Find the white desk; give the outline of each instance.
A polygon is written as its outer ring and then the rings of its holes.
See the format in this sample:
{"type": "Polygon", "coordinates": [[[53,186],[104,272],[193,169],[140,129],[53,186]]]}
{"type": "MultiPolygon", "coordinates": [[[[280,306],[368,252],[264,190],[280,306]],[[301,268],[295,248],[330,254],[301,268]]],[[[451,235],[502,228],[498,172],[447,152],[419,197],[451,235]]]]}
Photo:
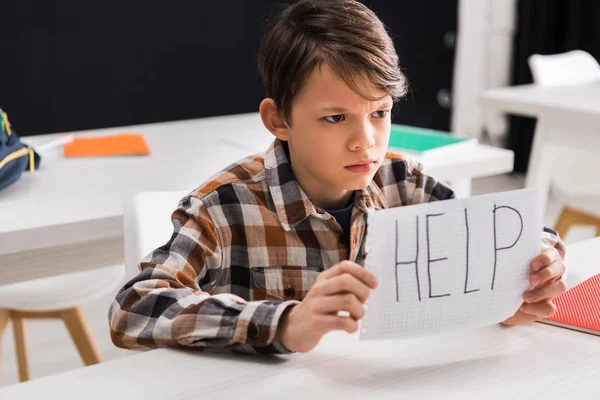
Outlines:
{"type": "MultiPolygon", "coordinates": [[[[4,400],[23,400],[45,398],[76,399],[193,399],[206,397],[224,399],[385,399],[412,398],[491,399],[595,399],[600,398],[598,375],[600,368],[600,337],[546,325],[535,323],[523,326],[509,327],[495,326],[425,338],[395,341],[358,342],[356,336],[337,332],[327,335],[313,352],[288,356],[259,357],[164,349],[149,351],[120,359],[0,389],[0,398],[4,400]]],[[[600,238],[568,247],[572,276],[587,277],[600,270],[596,259],[600,238]]]]}
{"type": "Polygon", "coordinates": [[[567,147],[583,149],[600,149],[600,80],[592,83],[550,87],[533,85],[526,85],[495,89],[485,91],[480,98],[485,106],[502,112],[538,118],[525,186],[538,188],[545,195],[549,189],[551,174],[550,168],[542,167],[552,165],[554,154],[550,151],[542,151],[543,143],[549,143],[556,147],[567,147]]]}
{"type": "MultiPolygon", "coordinates": [[[[257,113],[107,129],[77,133],[82,136],[111,134],[121,132],[138,132],[144,135],[153,154],[149,157],[127,157],[68,159],[63,157],[61,148],[56,148],[43,155],[42,168],[33,174],[25,173],[18,182],[0,192],[0,283],[9,283],[119,263],[123,261],[122,236],[122,219],[124,203],[137,192],[151,190],[192,190],[220,169],[249,154],[266,150],[273,138],[264,127],[257,113]]],[[[469,195],[471,178],[504,173],[512,170],[513,155],[511,151],[480,145],[457,156],[427,160],[426,171],[439,179],[455,182],[464,195],[469,195]]],[[[59,135],[44,135],[24,138],[24,142],[34,146],[55,139],[59,135]]]]}

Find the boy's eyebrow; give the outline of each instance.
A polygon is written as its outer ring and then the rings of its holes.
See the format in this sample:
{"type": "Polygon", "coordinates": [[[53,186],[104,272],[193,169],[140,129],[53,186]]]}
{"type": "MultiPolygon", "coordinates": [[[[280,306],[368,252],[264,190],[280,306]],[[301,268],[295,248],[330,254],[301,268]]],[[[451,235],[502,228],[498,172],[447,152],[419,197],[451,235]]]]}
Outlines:
{"type": "MultiPolygon", "coordinates": [[[[321,112],[327,112],[338,113],[343,114],[341,113],[346,113],[349,111],[342,107],[338,106],[327,106],[325,107],[319,108],[320,113],[321,112]]],[[[377,108],[385,106],[391,107],[393,104],[393,102],[388,100],[383,100],[385,101],[382,101],[377,104],[377,108]]]]}
{"type": "Polygon", "coordinates": [[[319,111],[324,112],[341,113],[345,113],[349,110],[344,109],[343,107],[335,106],[330,106],[328,107],[324,107],[319,109],[319,111]]]}

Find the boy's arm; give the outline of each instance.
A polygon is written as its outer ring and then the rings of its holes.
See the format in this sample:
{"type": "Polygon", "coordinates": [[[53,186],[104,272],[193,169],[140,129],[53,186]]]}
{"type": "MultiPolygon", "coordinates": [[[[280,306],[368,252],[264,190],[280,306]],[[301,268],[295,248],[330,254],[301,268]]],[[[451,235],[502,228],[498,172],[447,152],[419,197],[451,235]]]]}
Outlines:
{"type": "MultiPolygon", "coordinates": [[[[275,339],[279,319],[286,308],[298,303],[297,301],[247,301],[231,293],[209,295],[219,279],[229,273],[221,265],[222,252],[215,227],[204,204],[195,197],[185,198],[172,216],[174,232],[169,242],[152,252],[140,265],[141,272],[120,290],[109,311],[110,336],[115,345],[122,348],[163,347],[167,346],[218,347],[253,352],[288,352],[275,339]]],[[[225,285],[229,282],[219,282],[225,285]]]]}

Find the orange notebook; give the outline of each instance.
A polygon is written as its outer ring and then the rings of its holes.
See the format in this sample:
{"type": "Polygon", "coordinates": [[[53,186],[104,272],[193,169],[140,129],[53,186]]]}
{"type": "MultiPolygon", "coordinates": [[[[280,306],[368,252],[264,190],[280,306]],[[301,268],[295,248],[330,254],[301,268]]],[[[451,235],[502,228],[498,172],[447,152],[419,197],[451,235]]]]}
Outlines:
{"type": "Polygon", "coordinates": [[[63,152],[65,157],[86,157],[109,156],[134,155],[147,155],[150,153],[144,137],[140,134],[118,134],[118,135],[99,137],[83,137],[75,138],[69,143],[63,144],[63,152]]]}
{"type": "Polygon", "coordinates": [[[557,308],[557,312],[551,317],[540,322],[576,330],[600,336],[600,274],[597,274],[572,288],[554,299],[553,302],[557,308]]]}

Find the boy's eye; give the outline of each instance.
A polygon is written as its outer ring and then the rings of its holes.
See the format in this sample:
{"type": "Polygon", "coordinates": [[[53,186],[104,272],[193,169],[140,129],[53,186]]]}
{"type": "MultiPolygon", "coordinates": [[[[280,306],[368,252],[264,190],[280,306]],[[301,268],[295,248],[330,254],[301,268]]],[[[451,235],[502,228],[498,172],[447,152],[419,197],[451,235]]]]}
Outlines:
{"type": "Polygon", "coordinates": [[[345,120],[345,116],[342,114],[338,114],[340,115],[335,115],[323,117],[326,122],[334,124],[337,123],[341,122],[345,120]]]}
{"type": "Polygon", "coordinates": [[[384,110],[380,110],[375,112],[371,115],[375,118],[385,118],[389,112],[390,111],[384,110]]]}

